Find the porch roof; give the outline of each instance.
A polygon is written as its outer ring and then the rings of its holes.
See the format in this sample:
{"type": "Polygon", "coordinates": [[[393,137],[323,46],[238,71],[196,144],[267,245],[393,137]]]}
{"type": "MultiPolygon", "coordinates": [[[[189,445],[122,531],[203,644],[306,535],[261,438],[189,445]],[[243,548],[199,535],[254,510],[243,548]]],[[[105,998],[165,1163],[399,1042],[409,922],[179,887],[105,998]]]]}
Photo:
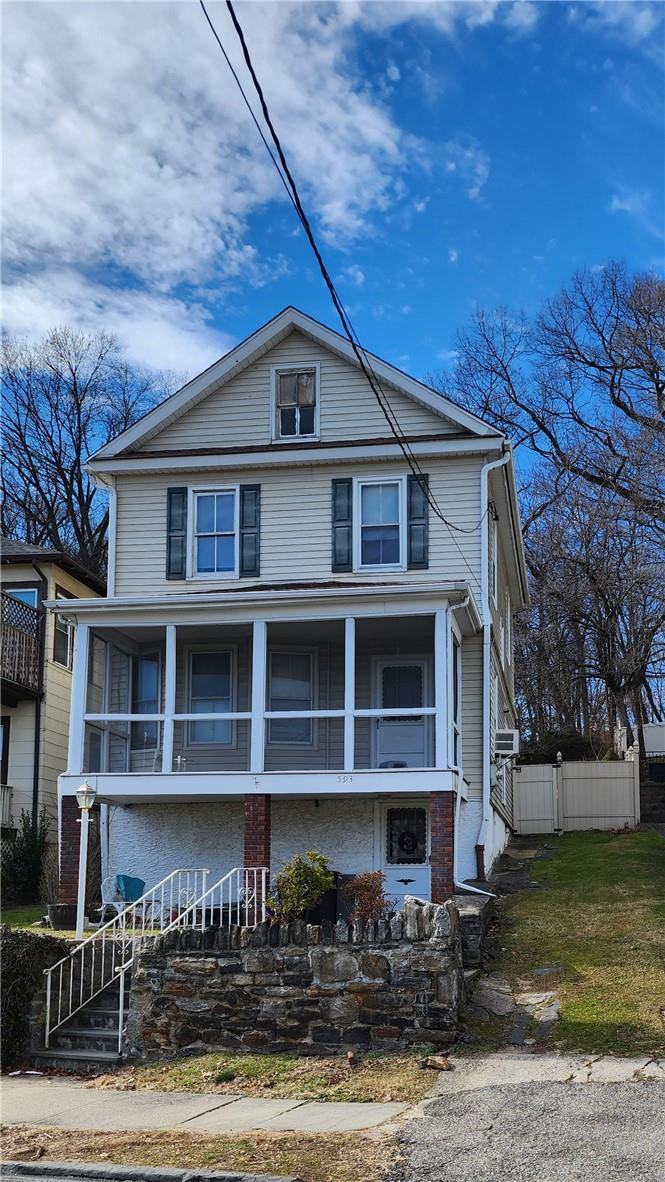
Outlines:
{"type": "Polygon", "coordinates": [[[481,629],[481,618],[470,584],[466,582],[422,582],[390,581],[345,582],[332,580],[323,582],[300,582],[250,585],[216,590],[197,589],[151,596],[120,596],[104,599],[51,600],[45,605],[74,619],[83,618],[88,622],[120,625],[135,620],[157,624],[196,622],[222,623],[214,609],[229,609],[233,620],[261,618],[271,619],[297,618],[299,611],[325,617],[364,614],[369,608],[387,616],[424,612],[448,605],[459,610],[458,621],[463,632],[472,633],[481,629]]]}

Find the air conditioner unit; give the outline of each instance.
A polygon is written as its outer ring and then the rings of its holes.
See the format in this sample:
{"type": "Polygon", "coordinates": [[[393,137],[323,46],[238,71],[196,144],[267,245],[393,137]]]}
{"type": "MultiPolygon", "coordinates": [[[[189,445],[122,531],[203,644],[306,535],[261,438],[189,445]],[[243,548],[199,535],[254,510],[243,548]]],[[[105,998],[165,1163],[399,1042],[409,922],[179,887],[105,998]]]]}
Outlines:
{"type": "Polygon", "coordinates": [[[510,756],[519,754],[519,730],[496,730],[494,740],[494,747],[495,755],[500,756],[510,756]]]}

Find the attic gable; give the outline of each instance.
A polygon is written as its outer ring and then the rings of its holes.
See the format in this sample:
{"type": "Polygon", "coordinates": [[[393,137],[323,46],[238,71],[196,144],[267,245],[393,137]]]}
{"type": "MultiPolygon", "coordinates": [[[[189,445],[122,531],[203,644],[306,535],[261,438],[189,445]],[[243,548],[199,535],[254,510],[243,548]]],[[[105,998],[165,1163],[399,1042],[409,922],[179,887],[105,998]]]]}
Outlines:
{"type": "MultiPolygon", "coordinates": [[[[349,343],[343,337],[296,310],[287,309],[96,454],[93,459],[161,451],[270,445],[272,435],[271,369],[296,365],[317,365],[320,377],[320,442],[327,442],[383,438],[390,435],[390,428],[349,343]]],[[[370,355],[370,360],[403,431],[409,436],[470,434],[480,436],[493,433],[486,424],[383,361],[370,355]]]]}

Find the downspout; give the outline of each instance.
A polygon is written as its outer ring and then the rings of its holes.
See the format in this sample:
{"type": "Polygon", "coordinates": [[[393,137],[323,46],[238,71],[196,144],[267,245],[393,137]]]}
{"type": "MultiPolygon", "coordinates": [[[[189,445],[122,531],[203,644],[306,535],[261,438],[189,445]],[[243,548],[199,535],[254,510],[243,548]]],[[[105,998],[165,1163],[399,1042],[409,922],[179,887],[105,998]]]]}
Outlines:
{"type": "Polygon", "coordinates": [[[484,852],[491,820],[490,782],[491,774],[490,694],[491,656],[491,615],[489,603],[489,533],[488,496],[489,472],[509,464],[511,452],[506,450],[504,445],[504,453],[499,459],[485,463],[481,469],[481,612],[483,632],[483,694],[482,709],[483,731],[482,792],[482,819],[476,846],[479,875],[483,881],[485,877],[484,862],[484,852]]]}
{"type": "Polygon", "coordinates": [[[48,578],[34,560],[31,564],[44,586],[46,594],[40,597],[39,635],[38,640],[38,670],[37,693],[35,704],[33,747],[32,813],[32,821],[33,829],[37,829],[39,814],[39,795],[40,773],[42,700],[44,695],[44,681],[46,622],[46,614],[43,604],[44,598],[48,597],[48,578]]]}
{"type": "MultiPolygon", "coordinates": [[[[493,893],[473,886],[460,879],[458,875],[458,846],[459,824],[462,797],[460,791],[456,791],[456,797],[454,819],[453,846],[453,883],[454,887],[459,888],[465,892],[478,894],[489,897],[496,897],[493,893]]],[[[470,596],[468,593],[463,600],[453,608],[453,612],[467,606],[470,600],[470,596]]]]}

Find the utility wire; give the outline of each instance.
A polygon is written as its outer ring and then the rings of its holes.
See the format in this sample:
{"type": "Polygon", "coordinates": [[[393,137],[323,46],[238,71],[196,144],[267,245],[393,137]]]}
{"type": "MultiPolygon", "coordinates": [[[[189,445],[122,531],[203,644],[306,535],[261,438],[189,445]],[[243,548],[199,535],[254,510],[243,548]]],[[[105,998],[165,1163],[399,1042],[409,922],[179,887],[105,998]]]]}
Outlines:
{"type": "Polygon", "coordinates": [[[199,0],[202,11],[238,87],[246,106],[300,221],[312,249],[345,333],[354,351],[357,360],[374,394],[391,431],[397,441],[418,484],[430,507],[451,533],[451,537],[474,580],[480,589],[477,578],[455,537],[454,532],[469,534],[476,532],[482,524],[485,513],[474,527],[466,529],[455,525],[446,518],[432,494],[427,480],[404,434],[368,356],[357,335],[325,264],[303,206],[278,135],[272,121],[262,88],[252,62],[243,31],[230,0],[225,1],[242,49],[243,55],[261,106],[262,113],[272,138],[281,166],[276,159],[219,36],[207,11],[203,0],[199,0]]]}

